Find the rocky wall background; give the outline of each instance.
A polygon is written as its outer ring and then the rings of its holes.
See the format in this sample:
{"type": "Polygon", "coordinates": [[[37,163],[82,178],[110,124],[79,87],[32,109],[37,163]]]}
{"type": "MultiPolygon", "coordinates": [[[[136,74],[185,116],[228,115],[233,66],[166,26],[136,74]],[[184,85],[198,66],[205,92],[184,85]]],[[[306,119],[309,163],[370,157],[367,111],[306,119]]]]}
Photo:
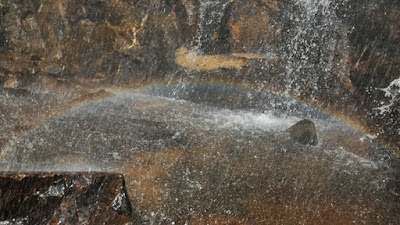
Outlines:
{"type": "Polygon", "coordinates": [[[161,0],[37,1],[22,1],[0,0],[0,87],[4,89],[29,92],[34,88],[66,88],[89,89],[99,87],[134,87],[172,83],[222,83],[264,91],[271,91],[292,97],[323,109],[363,128],[394,149],[399,151],[400,141],[400,74],[400,2],[393,0],[378,1],[344,0],[325,0],[321,1],[299,0],[161,0]]]}

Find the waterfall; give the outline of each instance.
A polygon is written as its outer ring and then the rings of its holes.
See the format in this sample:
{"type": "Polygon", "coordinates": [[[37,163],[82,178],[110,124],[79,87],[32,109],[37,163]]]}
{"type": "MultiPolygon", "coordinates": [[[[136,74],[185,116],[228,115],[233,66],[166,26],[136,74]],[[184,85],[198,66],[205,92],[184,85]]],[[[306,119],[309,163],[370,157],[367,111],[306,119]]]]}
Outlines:
{"type": "Polygon", "coordinates": [[[308,91],[311,95],[319,89],[322,83],[326,85],[325,80],[329,77],[346,82],[346,76],[348,76],[348,69],[344,61],[348,53],[348,41],[347,36],[348,28],[341,22],[339,17],[336,13],[339,6],[348,0],[345,0],[341,3],[337,1],[327,0],[292,0],[291,8],[285,12],[283,16],[286,23],[283,33],[284,42],[282,58],[286,60],[285,80],[286,78],[286,92],[292,91],[296,95],[302,93],[302,88],[306,86],[313,89],[308,91]]]}
{"type": "Polygon", "coordinates": [[[205,0],[201,0],[200,5],[200,15],[199,30],[197,36],[197,41],[195,49],[200,53],[205,54],[216,54],[225,53],[229,52],[228,38],[229,34],[229,30],[226,25],[229,17],[230,6],[233,1],[229,0],[222,0],[217,1],[205,0]]]}

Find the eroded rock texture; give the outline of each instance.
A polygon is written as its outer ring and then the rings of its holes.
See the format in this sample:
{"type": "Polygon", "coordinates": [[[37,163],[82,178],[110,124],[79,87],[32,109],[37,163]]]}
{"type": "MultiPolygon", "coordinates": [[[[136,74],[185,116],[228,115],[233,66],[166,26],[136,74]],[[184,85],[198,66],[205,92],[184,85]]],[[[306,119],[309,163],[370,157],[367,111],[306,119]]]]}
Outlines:
{"type": "Polygon", "coordinates": [[[323,1],[288,0],[252,0],[246,1],[224,0],[213,1],[209,0],[132,0],[73,1],[68,0],[50,1],[21,1],[0,0],[0,86],[13,89],[29,88],[31,84],[58,87],[65,85],[71,87],[82,86],[89,88],[101,86],[133,87],[171,82],[212,83],[218,82],[263,91],[267,90],[291,96],[328,111],[362,126],[394,149],[399,147],[399,96],[400,52],[399,48],[400,4],[397,0],[380,1],[376,0],[368,1],[331,0],[323,1]]]}
{"type": "Polygon", "coordinates": [[[350,78],[355,89],[355,94],[362,111],[368,115],[368,120],[377,127],[375,130],[382,139],[390,143],[398,149],[400,145],[400,66],[400,2],[393,0],[383,2],[377,1],[354,1],[346,23],[352,26],[351,31],[348,36],[350,45],[352,49],[350,57],[350,78]]]}
{"type": "MultiPolygon", "coordinates": [[[[357,223],[388,224],[398,221],[399,162],[374,142],[380,142],[400,154],[400,77],[400,1],[396,0],[95,0],[16,1],[0,0],[0,170],[53,170],[64,171],[112,169],[116,167],[126,174],[128,187],[135,207],[148,222],[262,224],[280,222],[318,224],[334,223],[347,224],[357,223]],[[271,113],[309,118],[319,114],[299,103],[316,108],[351,125],[366,134],[360,136],[352,130],[343,130],[333,121],[328,128],[315,118],[320,146],[303,146],[271,135],[263,130],[270,125],[257,122],[271,113]],[[118,95],[123,88],[132,88],[156,95],[188,100],[185,104],[146,95],[118,95]],[[205,105],[234,111],[221,111],[218,120],[206,120],[198,118],[215,118],[205,105]],[[215,126],[216,121],[222,121],[222,130],[208,130],[203,121],[215,126]],[[237,129],[223,126],[239,121],[246,122],[237,129]],[[282,96],[292,100],[280,102],[282,96]],[[363,159],[374,159],[373,164],[363,159]]],[[[128,222],[128,215],[114,209],[115,191],[112,199],[103,199],[103,192],[122,180],[95,175],[53,175],[13,179],[30,194],[29,202],[49,207],[42,211],[22,205],[19,212],[10,199],[0,202],[18,213],[27,212],[30,216],[14,217],[16,223],[28,220],[35,224],[59,221],[63,213],[67,224],[88,221],[98,224],[82,206],[101,203],[116,221],[128,222]],[[68,182],[82,182],[83,177],[89,179],[88,187],[68,186],[68,182]],[[85,195],[84,201],[74,192],[85,195]]],[[[12,220],[8,211],[1,211],[2,220],[12,220]]],[[[106,215],[96,211],[101,219],[106,215]]]]}
{"type": "Polygon", "coordinates": [[[138,218],[133,216],[131,204],[125,188],[125,183],[122,175],[114,174],[6,174],[0,176],[0,222],[6,224],[126,224],[132,221],[140,225],[138,218]]]}

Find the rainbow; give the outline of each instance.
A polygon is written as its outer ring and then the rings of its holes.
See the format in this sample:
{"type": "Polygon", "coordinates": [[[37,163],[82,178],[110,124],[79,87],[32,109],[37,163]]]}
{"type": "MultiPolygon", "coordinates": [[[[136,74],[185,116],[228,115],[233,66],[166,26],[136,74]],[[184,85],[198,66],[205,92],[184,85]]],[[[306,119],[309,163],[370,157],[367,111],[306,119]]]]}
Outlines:
{"type": "MultiPolygon", "coordinates": [[[[295,116],[328,120],[333,123],[343,124],[355,132],[371,137],[367,129],[357,120],[331,110],[322,108],[317,105],[308,103],[288,95],[268,90],[257,90],[246,85],[236,85],[219,82],[186,82],[177,82],[159,83],[153,82],[144,86],[143,84],[131,87],[109,87],[94,89],[91,93],[73,100],[61,108],[58,112],[37,124],[33,129],[40,127],[48,123],[94,103],[126,93],[134,92],[152,95],[157,95],[192,101],[196,103],[209,103],[216,106],[221,106],[219,100],[215,100],[215,94],[221,95],[220,97],[225,98],[222,104],[223,107],[236,107],[237,109],[254,110],[267,110],[271,111],[275,110],[279,113],[289,113],[295,116]],[[193,99],[193,95],[203,96],[203,99],[193,99]],[[233,96],[240,100],[228,99],[233,96]],[[229,106],[233,103],[237,105],[229,106]]],[[[374,140],[377,144],[387,147],[386,143],[382,143],[378,140],[374,140]]]]}

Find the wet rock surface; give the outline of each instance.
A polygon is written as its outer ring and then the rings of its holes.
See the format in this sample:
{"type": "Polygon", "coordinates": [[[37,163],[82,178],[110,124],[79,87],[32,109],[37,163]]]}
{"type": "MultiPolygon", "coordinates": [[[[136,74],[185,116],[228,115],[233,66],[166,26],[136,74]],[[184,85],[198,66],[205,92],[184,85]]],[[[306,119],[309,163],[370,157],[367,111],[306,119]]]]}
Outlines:
{"type": "Polygon", "coordinates": [[[301,144],[306,145],[317,145],[318,143],[318,138],[316,129],[314,124],[311,120],[303,119],[291,127],[289,129],[290,137],[295,141],[301,144]]]}
{"type": "MultiPolygon", "coordinates": [[[[205,104],[152,95],[158,90],[154,89],[148,90],[122,92],[78,105],[63,115],[59,115],[32,129],[23,132],[2,148],[1,166],[4,170],[15,171],[45,170],[50,171],[83,171],[88,170],[119,171],[125,175],[127,191],[132,202],[132,209],[139,215],[143,224],[183,224],[210,223],[214,221],[244,224],[293,223],[300,220],[306,224],[317,224],[336,223],[339,217],[341,224],[363,223],[376,224],[391,223],[399,219],[398,177],[400,161],[372,139],[330,116],[298,103],[290,106],[290,101],[266,93],[258,95],[260,99],[271,99],[269,108],[263,108],[264,112],[255,110],[221,108],[205,104]],[[280,135],[306,116],[318,127],[319,146],[301,145],[280,135]],[[371,157],[370,152],[381,153],[371,157]],[[298,110],[291,112],[286,107],[298,110]]],[[[224,96],[232,95],[236,89],[226,89],[224,96]]],[[[84,101],[88,98],[78,98],[84,101]]],[[[102,92],[95,92],[103,96],[102,92]]]]}
{"type": "Polygon", "coordinates": [[[350,1],[338,0],[314,1],[297,0],[293,1],[259,0],[240,1],[222,0],[215,1],[197,0],[124,1],[113,0],[86,2],[65,1],[49,2],[28,1],[24,3],[2,0],[0,4],[0,82],[3,87],[24,89],[28,85],[42,83],[43,79],[53,79],[58,85],[121,86],[134,86],[170,82],[203,83],[219,82],[259,90],[269,90],[290,95],[298,99],[354,120],[394,149],[398,149],[399,137],[398,91],[388,93],[383,90],[399,88],[398,80],[400,55],[399,48],[399,21],[400,3],[395,0],[350,1]],[[177,53],[185,49],[193,54],[177,61],[177,53]],[[186,59],[194,60],[193,55],[200,58],[198,62],[187,63],[186,59]]]}
{"type": "MultiPolygon", "coordinates": [[[[9,172],[34,171],[119,171],[125,175],[134,210],[140,214],[143,224],[194,224],[217,223],[250,224],[296,223],[313,224],[395,224],[399,221],[400,163],[399,103],[400,73],[399,22],[400,2],[396,0],[372,0],[368,1],[328,0],[319,1],[297,0],[182,0],[20,1],[0,0],[0,170],[9,172]],[[318,131],[318,145],[300,145],[287,137],[285,131],[303,118],[312,119],[318,131]]],[[[64,207],[76,207],[72,202],[63,202],[64,207]]]]}
{"type": "Polygon", "coordinates": [[[70,173],[46,174],[22,173],[20,174],[4,174],[0,175],[0,221],[5,224],[126,224],[130,222],[135,222],[135,224],[140,224],[140,220],[133,214],[131,203],[127,193],[123,176],[118,174],[106,173],[91,174],[85,173],[70,173]]]}

